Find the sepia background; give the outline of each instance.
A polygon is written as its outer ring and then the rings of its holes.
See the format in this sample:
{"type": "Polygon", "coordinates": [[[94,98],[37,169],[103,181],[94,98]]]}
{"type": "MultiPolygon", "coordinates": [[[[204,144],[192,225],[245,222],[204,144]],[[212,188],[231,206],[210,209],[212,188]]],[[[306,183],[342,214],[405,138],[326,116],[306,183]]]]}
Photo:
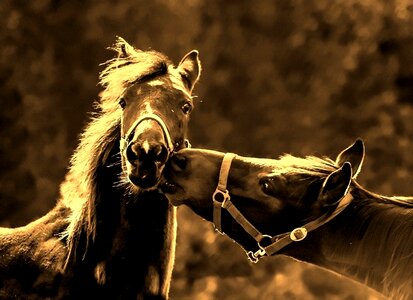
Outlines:
{"type": "MultiPolygon", "coordinates": [[[[114,56],[106,48],[114,43],[116,36],[120,36],[142,50],[153,49],[166,53],[176,63],[191,49],[199,49],[203,72],[194,93],[198,96],[190,125],[190,139],[194,147],[204,147],[246,155],[274,158],[283,153],[298,155],[320,154],[333,157],[360,136],[366,141],[367,155],[358,181],[371,190],[385,194],[413,195],[413,0],[321,0],[231,1],[186,0],[119,1],[1,0],[0,8],[0,226],[18,226],[40,217],[54,205],[71,155],[101,89],[97,84],[100,64],[114,56]]],[[[284,257],[271,258],[254,265],[248,262],[242,250],[228,238],[215,233],[211,225],[196,216],[184,206],[179,211],[179,225],[177,255],[171,292],[172,299],[376,299],[377,295],[361,286],[318,268],[304,265],[284,257]]]]}

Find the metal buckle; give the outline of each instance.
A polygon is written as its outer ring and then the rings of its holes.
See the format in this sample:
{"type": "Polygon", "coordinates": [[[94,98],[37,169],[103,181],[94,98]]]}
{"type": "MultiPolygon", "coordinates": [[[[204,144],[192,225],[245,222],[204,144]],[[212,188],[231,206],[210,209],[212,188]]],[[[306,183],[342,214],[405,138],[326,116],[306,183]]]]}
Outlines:
{"type": "Polygon", "coordinates": [[[290,235],[290,239],[293,241],[297,242],[298,241],[302,241],[307,235],[307,229],[303,227],[298,227],[300,228],[295,228],[295,229],[291,231],[290,235]]]}

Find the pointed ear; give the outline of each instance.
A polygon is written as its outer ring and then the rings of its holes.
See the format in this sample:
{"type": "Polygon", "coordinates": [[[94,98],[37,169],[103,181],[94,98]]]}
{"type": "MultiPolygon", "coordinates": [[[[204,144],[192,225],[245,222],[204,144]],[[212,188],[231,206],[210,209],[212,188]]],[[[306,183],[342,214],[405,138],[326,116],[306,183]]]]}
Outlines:
{"type": "Polygon", "coordinates": [[[352,168],[350,162],[345,162],[340,169],[337,170],[330,174],[324,181],[321,190],[319,194],[318,201],[319,205],[323,208],[329,208],[334,206],[338,204],[342,197],[346,195],[350,186],[352,178],[352,168]]]}
{"type": "Polygon", "coordinates": [[[133,51],[141,51],[136,49],[127,42],[123,38],[119,37],[117,37],[116,43],[113,49],[118,52],[118,58],[125,58],[129,56],[133,51]]]}
{"type": "Polygon", "coordinates": [[[356,178],[360,172],[363,161],[364,160],[365,150],[364,142],[359,138],[352,144],[352,145],[345,149],[337,156],[336,160],[336,164],[339,166],[343,165],[346,162],[350,162],[353,169],[353,178],[356,178]]]}
{"type": "Polygon", "coordinates": [[[201,66],[200,61],[198,57],[200,53],[196,50],[192,50],[183,57],[179,64],[177,68],[180,73],[183,77],[185,79],[188,90],[191,92],[194,86],[198,80],[200,75],[201,70],[201,66]]]}

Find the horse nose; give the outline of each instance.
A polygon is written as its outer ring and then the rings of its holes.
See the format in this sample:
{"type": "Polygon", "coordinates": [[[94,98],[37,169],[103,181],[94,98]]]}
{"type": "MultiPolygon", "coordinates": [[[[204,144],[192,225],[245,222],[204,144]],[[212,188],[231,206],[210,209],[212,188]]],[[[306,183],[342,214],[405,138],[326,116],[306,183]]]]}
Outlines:
{"type": "Polygon", "coordinates": [[[129,162],[133,163],[139,160],[143,161],[144,160],[148,160],[163,164],[168,160],[169,153],[166,145],[158,143],[151,143],[147,141],[142,142],[144,143],[132,143],[128,145],[126,152],[126,156],[129,162]]]}
{"type": "Polygon", "coordinates": [[[176,172],[180,172],[185,170],[187,166],[188,161],[187,158],[183,155],[178,153],[171,157],[170,162],[171,168],[176,172]]]}

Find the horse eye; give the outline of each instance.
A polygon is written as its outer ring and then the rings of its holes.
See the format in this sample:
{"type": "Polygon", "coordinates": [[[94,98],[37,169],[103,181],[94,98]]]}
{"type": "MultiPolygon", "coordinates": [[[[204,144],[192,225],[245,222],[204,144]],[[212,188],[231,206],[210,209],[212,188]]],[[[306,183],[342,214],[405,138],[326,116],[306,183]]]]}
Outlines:
{"type": "Polygon", "coordinates": [[[123,110],[126,106],[126,102],[124,98],[122,97],[121,99],[120,97],[119,104],[123,110]]]}
{"type": "Polygon", "coordinates": [[[271,192],[271,184],[269,179],[264,179],[260,181],[261,188],[264,193],[266,194],[270,194],[271,192]]]}
{"type": "Polygon", "coordinates": [[[191,103],[188,102],[186,103],[182,106],[182,110],[184,114],[190,114],[192,110],[192,108],[193,108],[191,103]]]}

